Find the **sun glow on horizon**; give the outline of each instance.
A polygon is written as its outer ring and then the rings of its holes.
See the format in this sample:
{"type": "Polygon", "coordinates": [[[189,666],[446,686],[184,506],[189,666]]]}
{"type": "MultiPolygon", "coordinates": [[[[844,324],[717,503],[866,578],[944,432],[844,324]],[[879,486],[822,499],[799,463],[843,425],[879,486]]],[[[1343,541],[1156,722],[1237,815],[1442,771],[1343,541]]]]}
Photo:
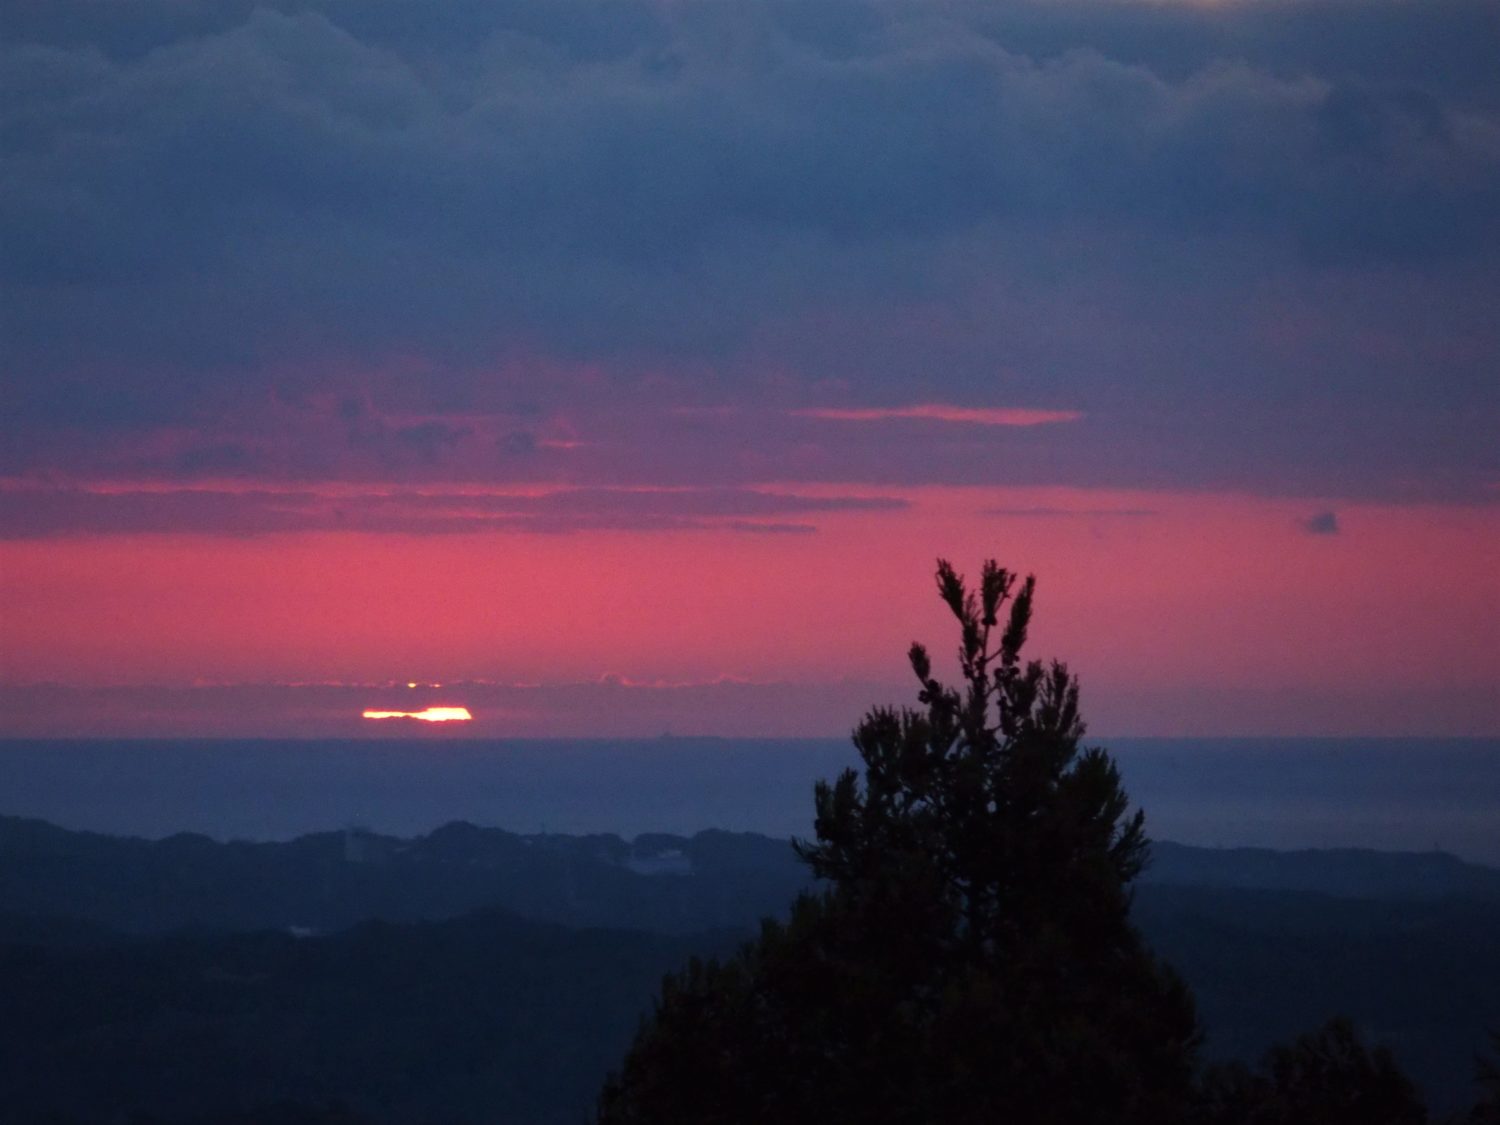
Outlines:
{"type": "Polygon", "coordinates": [[[366,719],[382,720],[389,719],[413,719],[425,722],[471,721],[473,717],[467,708],[462,706],[433,706],[420,711],[411,712],[399,711],[365,710],[361,716],[366,719]]]}

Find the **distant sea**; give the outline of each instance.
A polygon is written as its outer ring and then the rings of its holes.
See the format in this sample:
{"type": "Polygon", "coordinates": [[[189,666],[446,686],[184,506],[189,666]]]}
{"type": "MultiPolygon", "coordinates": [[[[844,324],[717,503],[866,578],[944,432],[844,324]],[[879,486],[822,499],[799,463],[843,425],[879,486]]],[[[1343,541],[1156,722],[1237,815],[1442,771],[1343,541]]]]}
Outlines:
{"type": "MultiPolygon", "coordinates": [[[[187,831],[222,839],[284,839],[305,833],[355,825],[385,833],[411,836],[456,819],[528,833],[690,833],[708,827],[779,835],[810,835],[813,783],[857,762],[848,740],[759,740],[665,737],[651,740],[357,741],[222,740],[178,741],[0,741],[0,813],[45,819],[69,828],[152,837],[187,831]]],[[[1116,755],[1132,799],[1146,810],[1148,831],[1155,838],[1200,845],[1444,851],[1500,867],[1500,739],[1119,739],[1099,740],[1116,755]]]]}

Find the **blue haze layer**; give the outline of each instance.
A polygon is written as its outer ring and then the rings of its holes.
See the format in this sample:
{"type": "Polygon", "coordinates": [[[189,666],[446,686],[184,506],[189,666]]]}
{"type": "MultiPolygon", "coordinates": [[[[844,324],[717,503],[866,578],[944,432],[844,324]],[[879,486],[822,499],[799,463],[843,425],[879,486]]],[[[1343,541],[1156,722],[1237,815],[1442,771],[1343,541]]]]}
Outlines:
{"type": "MultiPolygon", "coordinates": [[[[845,740],[740,740],[664,738],[653,740],[450,741],[446,740],[316,741],[0,741],[0,813],[37,817],[71,828],[156,837],[189,830],[221,839],[278,839],[355,824],[386,833],[411,836],[456,819],[525,832],[691,832],[710,827],[783,835],[810,835],[813,782],[857,762],[845,740]]],[[[1120,739],[1105,741],[1120,763],[1131,797],[1145,808],[1152,837],[1208,846],[1335,847],[1449,851],[1472,861],[1500,865],[1500,739],[1120,739]]]]}

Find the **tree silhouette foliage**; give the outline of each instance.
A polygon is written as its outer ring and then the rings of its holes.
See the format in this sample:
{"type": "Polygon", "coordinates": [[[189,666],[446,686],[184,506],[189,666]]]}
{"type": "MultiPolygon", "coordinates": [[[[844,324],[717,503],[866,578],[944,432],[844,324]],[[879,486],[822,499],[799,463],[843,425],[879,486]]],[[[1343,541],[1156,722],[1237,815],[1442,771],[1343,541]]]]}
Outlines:
{"type": "Polygon", "coordinates": [[[1491,1032],[1490,1037],[1490,1051],[1488,1055],[1476,1058],[1476,1078],[1479,1089],[1479,1096],[1470,1113],[1468,1119],[1471,1125],[1500,1125],[1500,1032],[1491,1032]]]}
{"type": "Polygon", "coordinates": [[[952,687],[937,679],[927,649],[913,644],[908,657],[920,684],[919,709],[874,709],[853,733],[864,767],[816,787],[816,840],[798,848],[827,889],[798,899],[787,922],[764,922],[760,937],[727,962],[695,962],[665,982],[656,1010],[600,1098],[599,1122],[877,1122],[1102,1121],[1164,1125],[1188,1118],[1199,1032],[1190,995],[1175,976],[1149,953],[1129,919],[1129,887],[1148,857],[1142,814],[1130,815],[1118,771],[1104,750],[1083,747],[1077,681],[1063,664],[1022,660],[1036,585],[989,561],[972,589],[946,561],[938,563],[937,590],[959,625],[959,681],[952,687]]]}
{"type": "Polygon", "coordinates": [[[1417,1091],[1386,1048],[1366,1048],[1349,1020],[1339,1018],[1287,1045],[1273,1047],[1266,1055],[1259,1074],[1237,1064],[1213,1068],[1203,1084],[1202,1119],[1215,1125],[1420,1125],[1428,1118],[1417,1091]]]}
{"type": "MultiPolygon", "coordinates": [[[[824,889],[798,897],[786,922],[764,921],[760,936],[726,961],[697,961],[665,980],[656,1008],[598,1102],[600,1125],[671,1122],[902,1125],[1006,1122],[1010,1125],[1419,1125],[1429,1119],[1416,1089],[1384,1047],[1368,1048],[1345,1018],[1269,1051],[1257,1071],[1240,1064],[1198,1066],[1200,1036],[1191,996],[1174,973],[1151,955],[1130,920],[1131,885],[1149,858],[1142,812],[1132,812],[1116,766],[1102,749],[1085,747],[1077,680],[1061,662],[1022,661],[1036,584],[987,561],[974,589],[940,559],[936,586],[959,626],[958,681],[950,687],[935,676],[928,650],[914,643],[908,657],[919,684],[919,708],[874,708],[853,732],[863,766],[815,788],[815,841],[796,844],[824,889]]],[[[1480,1098],[1464,1120],[1499,1123],[1500,1065],[1480,1059],[1480,1098]]]]}

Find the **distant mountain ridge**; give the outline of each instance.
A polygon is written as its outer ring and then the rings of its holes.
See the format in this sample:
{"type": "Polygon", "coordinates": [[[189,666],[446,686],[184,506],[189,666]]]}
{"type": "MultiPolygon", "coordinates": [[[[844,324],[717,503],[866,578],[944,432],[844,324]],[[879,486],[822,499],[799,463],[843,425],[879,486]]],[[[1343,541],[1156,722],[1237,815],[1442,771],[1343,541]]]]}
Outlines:
{"type": "Polygon", "coordinates": [[[627,843],[617,836],[524,835],[457,822],[409,840],[354,830],[314,834],[283,843],[220,842],[188,833],[154,841],[69,831],[41,821],[0,816],[0,913],[78,919],[132,933],[161,933],[185,929],[334,931],[371,919],[407,922],[453,918],[481,908],[500,908],[533,919],[577,926],[611,926],[674,934],[751,924],[762,915],[780,913],[808,879],[786,840],[708,830],[689,838],[652,834],[627,843]]]}
{"type": "MultiPolygon", "coordinates": [[[[41,821],[0,816],[0,1011],[7,1012],[10,1039],[0,1036],[0,1104],[109,1121],[105,1107],[134,1106],[169,1115],[252,1112],[254,1098],[341,1099],[386,1121],[486,1120],[484,1106],[509,1105],[517,1122],[575,1121],[647,1003],[660,973],[693,953],[722,954],[765,915],[781,915],[809,877],[787,841],[752,834],[529,836],[458,822],[409,840],[350,829],[279,843],[220,842],[190,834],[150,840],[69,831],[41,821]],[[195,1085],[149,1080],[138,1063],[179,1057],[195,1085]]],[[[1135,898],[1134,915],[1153,948],[1181,971],[1197,996],[1211,1054],[1244,1058],[1338,1011],[1352,1016],[1372,1039],[1389,1043],[1438,1105],[1458,1106],[1468,1094],[1473,1052],[1500,1017],[1500,976],[1493,973],[1500,922],[1500,873],[1437,853],[1309,852],[1190,848],[1162,842],[1135,898]]]]}
{"type": "MultiPolygon", "coordinates": [[[[810,879],[787,841],[754,834],[707,830],[694,835],[646,834],[629,841],[615,835],[525,835],[456,821],[413,839],[385,836],[356,829],[307,835],[288,842],[220,842],[186,833],[153,840],[72,831],[32,818],[0,817],[0,911],[11,916],[68,918],[140,935],[187,930],[295,929],[299,932],[331,932],[371,919],[406,922],[452,918],[483,908],[502,908],[524,917],[575,926],[609,926],[678,934],[754,924],[761,916],[780,914],[810,879]]],[[[1441,853],[1391,853],[1355,850],[1280,852],[1258,849],[1207,849],[1157,842],[1143,885],[1306,892],[1350,898],[1426,901],[1449,898],[1500,902],[1500,872],[1441,853]]]]}
{"type": "Polygon", "coordinates": [[[1151,863],[1141,878],[1145,883],[1265,890],[1303,891],[1353,898],[1430,900],[1444,898],[1500,899],[1500,869],[1472,863],[1446,852],[1392,852],[1349,848],[1282,851],[1260,848],[1205,848],[1160,841],[1153,843],[1151,863]]]}

